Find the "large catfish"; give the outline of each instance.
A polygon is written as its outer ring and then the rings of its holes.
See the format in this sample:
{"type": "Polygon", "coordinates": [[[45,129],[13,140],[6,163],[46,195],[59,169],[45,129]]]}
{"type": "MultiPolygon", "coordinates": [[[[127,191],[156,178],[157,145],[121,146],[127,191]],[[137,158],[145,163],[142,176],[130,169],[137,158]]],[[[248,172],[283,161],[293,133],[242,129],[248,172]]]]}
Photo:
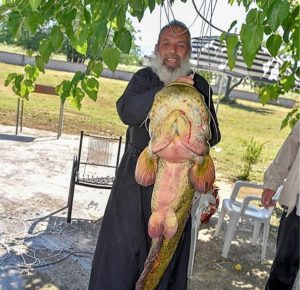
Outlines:
{"type": "Polygon", "coordinates": [[[154,183],[151,206],[152,212],[148,225],[148,233],[152,240],[150,251],[144,265],[144,269],[136,285],[136,290],[144,289],[154,290],[159,283],[174,254],[190,213],[195,191],[206,193],[214,183],[215,171],[212,159],[209,155],[210,124],[210,114],[203,97],[196,88],[187,84],[175,82],[165,87],[156,94],[149,116],[150,120],[149,128],[150,140],[148,145],[141,154],[137,163],[135,177],[137,182],[145,187],[154,183]]]}

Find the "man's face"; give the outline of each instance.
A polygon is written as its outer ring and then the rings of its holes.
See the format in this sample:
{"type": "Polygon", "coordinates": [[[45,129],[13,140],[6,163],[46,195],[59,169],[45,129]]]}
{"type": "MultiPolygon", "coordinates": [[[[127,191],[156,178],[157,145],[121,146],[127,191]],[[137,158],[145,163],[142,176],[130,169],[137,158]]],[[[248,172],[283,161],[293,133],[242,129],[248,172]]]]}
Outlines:
{"type": "Polygon", "coordinates": [[[172,28],[168,27],[163,30],[160,36],[159,42],[156,46],[156,51],[159,55],[161,57],[163,66],[171,70],[179,68],[181,66],[181,62],[186,59],[190,51],[188,33],[186,33],[184,28],[176,26],[172,26],[172,28]]]}

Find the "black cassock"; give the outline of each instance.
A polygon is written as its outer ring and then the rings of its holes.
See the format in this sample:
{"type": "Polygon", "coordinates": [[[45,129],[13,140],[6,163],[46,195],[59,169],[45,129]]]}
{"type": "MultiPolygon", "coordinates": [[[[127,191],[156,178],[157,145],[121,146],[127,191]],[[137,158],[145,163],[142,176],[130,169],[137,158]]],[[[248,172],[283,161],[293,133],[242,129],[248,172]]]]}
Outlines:
{"type": "MultiPolygon", "coordinates": [[[[143,268],[151,244],[151,240],[147,232],[149,218],[151,214],[151,198],[153,186],[145,187],[141,186],[135,181],[134,176],[136,163],[140,153],[148,144],[150,138],[146,126],[145,121],[153,103],[154,96],[164,85],[150,68],[143,68],[134,74],[124,93],[117,102],[117,111],[122,121],[128,126],[125,149],[108,202],[103,219],[94,257],[90,279],[89,290],[133,290],[143,268]]],[[[191,229],[191,223],[189,219],[176,251],[157,289],[184,290],[187,286],[187,268],[189,256],[191,229]]],[[[209,144],[214,145],[220,141],[220,134],[214,108],[211,97],[212,93],[205,79],[195,73],[194,80],[194,85],[202,94],[205,98],[205,102],[210,109],[212,117],[211,125],[212,137],[209,144]]]]}

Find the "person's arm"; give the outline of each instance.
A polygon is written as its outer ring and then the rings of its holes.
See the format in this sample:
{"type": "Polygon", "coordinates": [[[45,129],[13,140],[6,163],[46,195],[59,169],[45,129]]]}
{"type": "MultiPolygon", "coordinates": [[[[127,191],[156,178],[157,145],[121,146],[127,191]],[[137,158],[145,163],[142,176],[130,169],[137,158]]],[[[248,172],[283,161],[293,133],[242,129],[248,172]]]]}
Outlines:
{"type": "Polygon", "coordinates": [[[219,128],[219,126],[215,110],[212,97],[213,96],[213,92],[211,88],[207,82],[204,78],[197,74],[195,74],[194,79],[194,85],[203,96],[204,96],[206,104],[210,111],[211,118],[210,123],[211,134],[211,138],[209,141],[210,145],[213,146],[220,142],[221,138],[221,134],[219,128]]]}
{"type": "Polygon", "coordinates": [[[279,186],[283,184],[285,179],[294,163],[299,146],[299,140],[300,122],[298,121],[288,137],[286,139],[277,154],[274,160],[266,170],[264,174],[264,178],[263,191],[261,200],[263,207],[268,207],[273,205],[271,200],[279,186]]]}
{"type": "Polygon", "coordinates": [[[271,207],[275,205],[275,203],[272,199],[276,192],[277,191],[275,191],[271,189],[264,189],[262,193],[261,202],[264,208],[266,208],[271,207]]]}
{"type": "Polygon", "coordinates": [[[163,87],[163,83],[159,82],[158,78],[154,77],[153,78],[153,74],[149,73],[149,70],[143,69],[134,74],[123,94],[119,99],[116,104],[118,113],[123,123],[130,126],[139,125],[143,123],[147,117],[152,105],[154,98],[155,94],[163,87]]]}

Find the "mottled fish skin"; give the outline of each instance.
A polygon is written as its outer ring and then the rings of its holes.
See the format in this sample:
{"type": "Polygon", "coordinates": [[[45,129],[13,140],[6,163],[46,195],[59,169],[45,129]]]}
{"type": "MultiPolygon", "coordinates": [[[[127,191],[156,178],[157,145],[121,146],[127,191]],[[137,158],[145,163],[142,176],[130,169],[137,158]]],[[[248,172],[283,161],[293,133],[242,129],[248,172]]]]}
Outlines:
{"type": "Polygon", "coordinates": [[[145,187],[154,183],[151,206],[152,212],[148,225],[148,232],[152,240],[150,251],[144,265],[144,269],[136,284],[136,290],[154,290],[158,285],[175,252],[190,213],[195,190],[202,192],[207,192],[213,184],[215,177],[214,164],[209,154],[210,125],[209,127],[210,116],[202,95],[192,86],[181,83],[174,83],[157,92],[150,114],[150,138],[149,145],[141,154],[136,165],[136,181],[145,187]]]}
{"type": "MultiPolygon", "coordinates": [[[[186,162],[184,166],[182,174],[176,178],[176,182],[173,184],[178,187],[178,191],[180,194],[177,198],[177,202],[174,209],[179,223],[175,235],[169,239],[162,234],[157,237],[152,239],[151,248],[144,266],[144,270],[136,284],[136,290],[155,290],[173,256],[179,242],[190,212],[194,194],[194,188],[188,180],[188,171],[190,167],[190,163],[186,162]]],[[[162,172],[167,164],[159,160],[157,177],[155,183],[154,190],[162,190],[161,184],[163,182],[164,175],[162,172]]],[[[155,198],[151,202],[156,203],[155,198]]],[[[174,179],[169,182],[175,181],[174,179]]]]}

